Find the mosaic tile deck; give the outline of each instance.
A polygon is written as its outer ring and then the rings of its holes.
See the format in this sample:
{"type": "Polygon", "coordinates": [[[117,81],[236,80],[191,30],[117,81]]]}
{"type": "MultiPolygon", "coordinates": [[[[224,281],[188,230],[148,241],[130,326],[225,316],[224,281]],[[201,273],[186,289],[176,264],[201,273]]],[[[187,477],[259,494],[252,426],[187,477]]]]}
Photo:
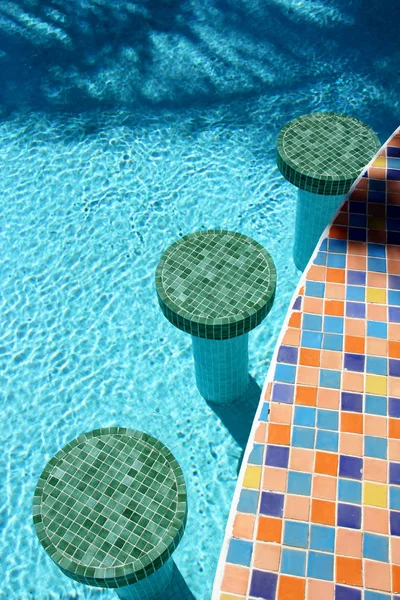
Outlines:
{"type": "Polygon", "coordinates": [[[148,434],[129,429],[113,427],[95,430],[80,436],[65,446],[48,462],[39,479],[33,499],[33,519],[37,535],[44,549],[65,575],[82,583],[99,587],[118,588],[141,581],[165,564],[179,543],[185,529],[187,509],[185,484],[181,468],[173,456],[163,444],[148,434]]]}
{"type": "Polygon", "coordinates": [[[213,600],[379,600],[400,599],[400,127],[355,183],[330,227],[325,232],[301,280],[275,352],[241,470],[214,587],[213,600]]]}

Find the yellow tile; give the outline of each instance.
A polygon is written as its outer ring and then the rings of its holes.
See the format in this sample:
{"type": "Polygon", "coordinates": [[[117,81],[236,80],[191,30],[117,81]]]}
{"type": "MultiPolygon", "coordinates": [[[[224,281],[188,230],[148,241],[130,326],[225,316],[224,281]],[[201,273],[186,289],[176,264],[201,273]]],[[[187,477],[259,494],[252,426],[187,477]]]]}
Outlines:
{"type": "Polygon", "coordinates": [[[387,508],[387,487],[388,486],[369,482],[364,482],[364,486],[363,503],[366,505],[384,508],[387,508]]]}
{"type": "Polygon", "coordinates": [[[244,597],[243,596],[239,596],[235,595],[235,596],[230,594],[222,593],[221,597],[220,595],[220,600],[239,600],[244,597]]]}
{"type": "Polygon", "coordinates": [[[374,303],[378,303],[385,304],[386,302],[386,292],[384,289],[374,288],[367,288],[366,297],[367,302],[374,303]]]}
{"type": "Polygon", "coordinates": [[[387,391],[387,378],[383,376],[374,375],[366,374],[366,392],[379,395],[386,395],[387,391]]]}
{"type": "Polygon", "coordinates": [[[374,162],[373,161],[372,167],[386,167],[386,158],[384,157],[377,157],[374,162]]]}
{"type": "Polygon", "coordinates": [[[261,480],[262,467],[254,466],[248,466],[245,472],[243,483],[243,487],[257,489],[259,489],[261,480]]]}

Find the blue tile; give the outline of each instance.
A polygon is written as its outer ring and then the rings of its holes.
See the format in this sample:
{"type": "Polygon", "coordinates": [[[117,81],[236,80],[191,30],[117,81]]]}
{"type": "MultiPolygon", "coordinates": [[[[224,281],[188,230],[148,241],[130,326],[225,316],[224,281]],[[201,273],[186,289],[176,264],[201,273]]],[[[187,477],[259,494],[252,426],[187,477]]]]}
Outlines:
{"type": "Polygon", "coordinates": [[[277,362],[280,363],[297,364],[298,354],[298,348],[289,346],[281,346],[278,351],[277,362]]]}
{"type": "Polygon", "coordinates": [[[386,250],[385,245],[381,244],[371,243],[367,243],[367,248],[368,256],[374,257],[385,258],[386,256],[386,250]]]}
{"type": "Polygon", "coordinates": [[[306,428],[297,426],[293,426],[292,441],[292,446],[312,449],[314,448],[315,428],[306,428]]]}
{"type": "Polygon", "coordinates": [[[314,297],[323,298],[325,293],[325,284],[320,282],[311,281],[307,281],[306,284],[305,291],[305,295],[308,296],[314,297]]]}
{"type": "Polygon", "coordinates": [[[400,219],[387,218],[386,221],[386,225],[388,232],[393,231],[391,232],[396,232],[396,233],[400,231],[400,219]]]}
{"type": "Polygon", "coordinates": [[[387,375],[387,359],[385,358],[374,356],[367,356],[366,371],[371,374],[383,375],[387,375]]]}
{"type": "Polygon", "coordinates": [[[347,273],[347,283],[351,285],[354,285],[365,286],[366,280],[366,273],[363,271],[348,270],[347,273]]]}
{"type": "Polygon", "coordinates": [[[389,483],[400,485],[400,463],[390,462],[389,465],[389,483]]]}
{"type": "Polygon", "coordinates": [[[320,552],[309,550],[307,576],[313,578],[325,580],[329,581],[333,581],[333,569],[334,563],[332,554],[325,554],[320,552]]]}
{"type": "Polygon", "coordinates": [[[376,535],[368,532],[364,532],[363,553],[363,557],[365,558],[383,562],[388,562],[388,551],[389,553],[388,537],[386,536],[376,535]]]}
{"type": "Polygon", "coordinates": [[[386,397],[382,396],[369,395],[367,394],[365,398],[365,413],[386,416],[387,414],[387,401],[386,397]]]}
{"type": "Polygon", "coordinates": [[[260,511],[261,514],[271,516],[282,517],[283,510],[284,496],[285,495],[277,493],[271,492],[262,492],[261,496],[260,511]]]}
{"type": "Polygon", "coordinates": [[[349,587],[344,586],[337,584],[335,586],[335,600],[362,600],[362,593],[360,589],[349,587]]]}
{"type": "Polygon", "coordinates": [[[400,290],[400,275],[395,275],[389,274],[388,277],[388,286],[390,289],[399,290],[400,290]]]}
{"type": "Polygon", "coordinates": [[[308,523],[296,521],[285,521],[284,540],[284,545],[291,546],[303,548],[308,548],[308,523]]]}
{"type": "Polygon", "coordinates": [[[341,392],[341,408],[343,411],[356,412],[362,412],[362,394],[355,393],[349,392],[341,392]]]}
{"type": "Polygon", "coordinates": [[[387,324],[383,322],[373,321],[367,321],[367,336],[385,339],[387,338],[387,324]]]}
{"type": "Polygon", "coordinates": [[[294,424],[302,426],[315,427],[316,409],[312,407],[302,406],[296,406],[294,416],[294,424]]]}
{"type": "Polygon", "coordinates": [[[381,259],[377,258],[368,258],[368,270],[371,271],[385,273],[386,271],[386,260],[381,259]]]}
{"type": "Polygon", "coordinates": [[[350,285],[348,285],[346,291],[346,300],[347,300],[355,302],[364,302],[365,300],[365,287],[350,285]]]}
{"type": "Polygon", "coordinates": [[[391,535],[400,536],[400,512],[395,511],[391,510],[390,513],[390,533],[391,535]]]}
{"type": "Polygon", "coordinates": [[[389,416],[396,418],[400,418],[400,399],[390,397],[389,400],[389,416]]]}
{"type": "Polygon", "coordinates": [[[311,474],[293,471],[289,471],[288,478],[288,483],[287,492],[294,494],[309,496],[311,492],[311,483],[312,479],[311,474]]]}
{"type": "Polygon", "coordinates": [[[390,509],[395,510],[400,510],[400,487],[394,486],[390,486],[389,491],[389,505],[390,509]]]}
{"type": "Polygon", "coordinates": [[[346,256],[345,254],[341,254],[329,253],[327,259],[327,266],[333,268],[339,268],[344,269],[346,265],[346,256]]]}
{"type": "Polygon", "coordinates": [[[339,470],[339,476],[359,480],[363,479],[362,478],[363,460],[358,457],[349,456],[345,455],[340,455],[339,470]]]}
{"type": "Polygon", "coordinates": [[[338,433],[334,431],[327,431],[320,428],[317,432],[316,448],[320,450],[328,451],[333,452],[338,452],[338,433]]]}
{"type": "Polygon", "coordinates": [[[327,249],[327,245],[328,239],[326,238],[322,240],[319,247],[319,250],[324,251],[328,250],[327,249]]]}
{"type": "MultiPolygon", "coordinates": [[[[350,213],[349,216],[349,225],[352,227],[366,227],[367,223],[367,215],[355,214],[350,213]]],[[[364,238],[365,240],[365,236],[361,236],[364,238]]],[[[354,238],[349,238],[352,239],[354,238]]]]}
{"type": "Polygon", "coordinates": [[[266,465],[271,466],[283,468],[287,468],[288,464],[289,456],[289,447],[285,446],[277,446],[268,444],[267,449],[265,463],[266,465]]]}
{"type": "Polygon", "coordinates": [[[277,583],[278,575],[274,573],[253,569],[252,571],[250,589],[250,596],[253,597],[260,598],[264,600],[275,600],[276,594],[277,583]]]}
{"type": "Polygon", "coordinates": [[[323,337],[323,349],[337,351],[342,351],[343,345],[343,336],[341,335],[326,333],[323,337]]]}
{"type": "Polygon", "coordinates": [[[247,461],[251,464],[256,465],[262,465],[263,459],[264,445],[262,444],[254,444],[254,445],[249,456],[249,460],[247,461]]]}
{"type": "Polygon", "coordinates": [[[303,330],[321,331],[322,327],[322,317],[323,316],[305,313],[303,315],[303,330]]]}
{"type": "Polygon", "coordinates": [[[366,435],[364,438],[364,455],[370,457],[385,459],[387,458],[387,439],[379,437],[366,435]]]}
{"type": "Polygon", "coordinates": [[[386,189],[386,183],[384,180],[370,179],[369,182],[369,191],[385,191],[386,189]]]}
{"type": "Polygon", "coordinates": [[[275,383],[273,386],[272,395],[272,399],[279,402],[291,404],[293,403],[294,391],[294,386],[292,385],[280,383],[275,383]]]}
{"type": "Polygon", "coordinates": [[[358,372],[364,372],[365,360],[365,356],[360,354],[345,353],[344,358],[344,369],[346,370],[358,372]]]}
{"type": "Polygon", "coordinates": [[[283,548],[282,552],[280,572],[291,575],[303,577],[305,574],[306,552],[305,551],[286,549],[288,548],[283,548]]]}
{"type": "Polygon", "coordinates": [[[317,265],[324,266],[326,265],[327,257],[327,253],[325,252],[321,252],[320,250],[314,260],[314,264],[317,265]]]}
{"type": "Polygon", "coordinates": [[[301,341],[301,346],[311,348],[320,349],[322,344],[322,333],[318,332],[310,331],[307,330],[302,332],[301,341]]]}
{"type": "Polygon", "coordinates": [[[365,303],[357,302],[346,301],[346,316],[352,318],[357,318],[364,319],[365,317],[365,303]]]}
{"type": "Polygon", "coordinates": [[[326,552],[334,552],[335,538],[335,528],[320,525],[312,524],[310,534],[310,548],[314,550],[320,550],[326,552]]]}
{"type": "MultiPolygon", "coordinates": [[[[391,600],[391,596],[383,593],[366,590],[365,589],[364,596],[364,600],[391,600]]],[[[396,596],[395,598],[392,600],[395,600],[396,596]]]]}
{"type": "Polygon", "coordinates": [[[252,553],[252,546],[253,546],[251,542],[235,539],[231,539],[229,546],[227,557],[227,562],[240,565],[246,566],[250,566],[251,559],[252,553]]]}
{"type": "Polygon", "coordinates": [[[317,414],[317,427],[320,429],[325,429],[334,431],[338,430],[339,419],[339,415],[338,411],[336,411],[325,409],[318,409],[317,414]]]}
{"type": "Polygon", "coordinates": [[[388,310],[389,316],[388,314],[389,322],[400,323],[400,307],[389,306],[388,310]]]}
{"type": "Polygon", "coordinates": [[[398,360],[390,358],[389,361],[389,375],[393,377],[400,377],[400,360],[398,360]]]}
{"type": "Polygon", "coordinates": [[[237,509],[239,512],[255,514],[257,512],[258,498],[259,495],[258,491],[252,490],[247,490],[245,489],[241,491],[240,495],[237,509]]]}
{"type": "Polygon", "coordinates": [[[340,389],[341,379],[341,371],[332,370],[326,369],[320,369],[319,385],[322,387],[337,389],[340,389]]]}
{"type": "Polygon", "coordinates": [[[329,316],[325,316],[324,321],[324,332],[331,333],[338,333],[343,334],[344,326],[344,318],[342,317],[329,316]]]}
{"type": "Polygon", "coordinates": [[[394,290],[389,290],[388,293],[388,304],[396,306],[400,306],[400,291],[394,290]]]}
{"type": "Polygon", "coordinates": [[[277,363],[275,371],[275,380],[280,382],[289,383],[294,383],[296,375],[296,367],[292,365],[282,364],[284,363],[277,363]]]}
{"type": "Polygon", "coordinates": [[[386,208],[386,213],[389,218],[400,218],[400,206],[396,205],[391,205],[389,204],[386,208]]]}
{"type": "Polygon", "coordinates": [[[362,492],[362,487],[360,482],[352,480],[346,479],[339,479],[338,494],[338,499],[343,502],[347,503],[356,504],[361,504],[362,492]]]}
{"type": "Polygon", "coordinates": [[[338,503],[337,525],[339,526],[356,529],[361,529],[361,507],[351,504],[338,503]]]}
{"type": "Polygon", "coordinates": [[[342,253],[346,253],[347,251],[347,243],[345,240],[333,239],[329,239],[328,246],[329,244],[329,252],[342,253]]]}
{"type": "Polygon", "coordinates": [[[264,402],[261,411],[259,420],[267,422],[268,421],[269,413],[269,402],[264,402]]]}

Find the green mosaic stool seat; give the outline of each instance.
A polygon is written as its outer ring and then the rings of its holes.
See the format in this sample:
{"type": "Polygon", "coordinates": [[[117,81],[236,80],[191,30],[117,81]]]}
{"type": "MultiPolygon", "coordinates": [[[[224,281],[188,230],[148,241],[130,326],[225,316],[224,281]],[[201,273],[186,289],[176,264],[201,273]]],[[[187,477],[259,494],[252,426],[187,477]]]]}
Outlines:
{"type": "Polygon", "coordinates": [[[248,367],[248,332],[261,323],[273,305],[276,283],[276,272],[272,258],[262,246],[252,239],[242,234],[223,230],[199,231],[185,236],[170,246],[161,257],[156,272],[156,288],[160,306],[167,319],[174,325],[185,332],[191,334],[195,366],[196,381],[199,392],[206,400],[219,403],[229,402],[239,397],[245,390],[249,382],[248,367]]]}
{"type": "Polygon", "coordinates": [[[33,501],[33,521],[40,542],[47,553],[65,575],[83,584],[104,588],[114,588],[122,600],[149,600],[160,594],[169,585],[173,568],[172,554],[183,536],[187,515],[186,488],[181,468],[171,453],[162,443],[146,433],[124,428],[112,427],[97,430],[81,435],[62,448],[46,465],[37,484],[33,501]]]}
{"type": "Polygon", "coordinates": [[[382,146],[377,136],[368,126],[353,117],[331,112],[321,112],[302,116],[286,124],[279,133],[277,144],[277,165],[283,176],[298,188],[294,247],[293,254],[294,262],[299,269],[304,270],[322,233],[343,201],[353,182],[382,146]]]}

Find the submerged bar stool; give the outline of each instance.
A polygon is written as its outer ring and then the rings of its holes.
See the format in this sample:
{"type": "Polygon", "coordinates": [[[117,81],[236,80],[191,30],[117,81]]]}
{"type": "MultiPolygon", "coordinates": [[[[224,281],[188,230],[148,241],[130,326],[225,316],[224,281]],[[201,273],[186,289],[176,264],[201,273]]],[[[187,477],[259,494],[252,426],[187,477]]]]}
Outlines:
{"type": "Polygon", "coordinates": [[[295,119],[284,126],[279,134],[277,144],[277,165],[283,176],[298,188],[298,193],[293,256],[295,264],[300,270],[304,270],[322,233],[343,201],[352,184],[380,148],[381,144],[373,130],[357,119],[342,114],[330,112],[322,112],[305,115],[295,119]]]}
{"type": "Polygon", "coordinates": [[[81,583],[102,588],[115,588],[117,595],[124,600],[149,600],[159,595],[169,585],[173,570],[172,554],[183,536],[187,514],[186,487],[180,466],[168,449],[159,441],[146,433],[124,428],[112,427],[92,431],[76,438],[59,451],[47,464],[38,481],[33,500],[33,521],[40,542],[47,553],[65,575],[81,583]]]}
{"type": "Polygon", "coordinates": [[[199,392],[207,400],[217,403],[225,403],[236,399],[244,392],[249,382],[248,367],[248,332],[261,323],[273,306],[276,284],[276,271],[272,258],[260,244],[243,234],[222,230],[211,230],[197,232],[187,235],[171,245],[161,257],[156,272],[156,288],[160,306],[167,319],[174,325],[192,336],[196,381],[199,392]]]}

